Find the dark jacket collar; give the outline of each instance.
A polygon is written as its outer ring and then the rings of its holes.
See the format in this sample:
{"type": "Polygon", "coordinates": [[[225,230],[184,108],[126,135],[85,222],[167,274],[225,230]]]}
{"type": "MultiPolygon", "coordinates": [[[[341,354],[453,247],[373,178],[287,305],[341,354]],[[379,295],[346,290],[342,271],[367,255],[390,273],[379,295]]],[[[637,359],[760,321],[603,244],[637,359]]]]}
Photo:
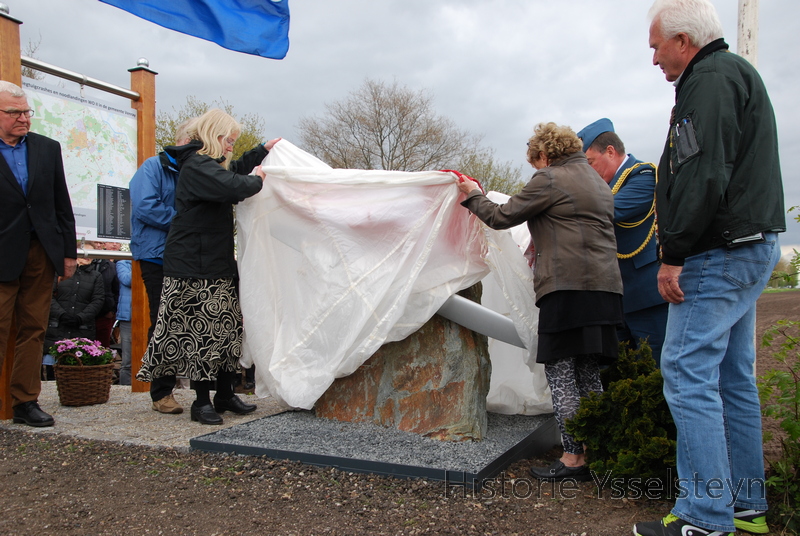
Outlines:
{"type": "MultiPolygon", "coordinates": [[[[164,151],[171,162],[176,162],[176,167],[179,169],[188,158],[198,152],[203,146],[203,142],[196,140],[191,140],[188,144],[181,146],[168,146],[164,148],[164,151]]],[[[219,163],[224,162],[225,158],[224,156],[213,160],[219,163]]]]}
{"type": "Polygon", "coordinates": [[[696,55],[690,61],[684,70],[676,87],[676,98],[688,77],[691,75],[694,66],[707,56],[720,50],[728,50],[729,46],[724,40],[724,38],[720,38],[709,43],[698,51],[696,55]]]}
{"type": "Polygon", "coordinates": [[[167,170],[176,173],[178,172],[178,168],[176,159],[172,156],[168,155],[164,150],[158,154],[160,164],[164,170],[167,170]]]}
{"type": "Polygon", "coordinates": [[[197,140],[191,140],[188,144],[180,146],[168,146],[163,149],[169,159],[176,162],[176,167],[179,169],[186,159],[195,154],[202,148],[203,144],[197,140]]]}
{"type": "MultiPolygon", "coordinates": [[[[0,155],[0,177],[5,177],[13,186],[17,188],[19,192],[25,195],[25,193],[16,178],[16,177],[4,158],[0,155]]],[[[30,132],[20,138],[20,139],[14,147],[18,147],[24,144],[28,153],[28,162],[31,162],[31,151],[36,151],[38,140],[35,139],[35,134],[30,132]],[[33,150],[31,146],[33,141],[33,150]]],[[[31,180],[34,178],[35,166],[28,164],[28,191],[30,191],[31,180]]]]}

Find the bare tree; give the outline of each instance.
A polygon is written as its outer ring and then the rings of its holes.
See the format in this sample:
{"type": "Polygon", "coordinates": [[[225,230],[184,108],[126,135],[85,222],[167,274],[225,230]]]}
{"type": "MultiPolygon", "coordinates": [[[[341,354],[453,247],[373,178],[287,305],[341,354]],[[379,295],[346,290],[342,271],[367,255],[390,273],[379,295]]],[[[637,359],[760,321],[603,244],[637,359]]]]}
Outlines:
{"type": "Polygon", "coordinates": [[[511,195],[518,193],[526,184],[522,178],[524,173],[522,167],[516,167],[510,162],[495,162],[494,149],[478,147],[470,151],[466,151],[459,161],[456,169],[465,174],[478,180],[486,191],[495,191],[511,195]]]}
{"type": "Polygon", "coordinates": [[[414,91],[395,82],[391,85],[367,79],[361,87],[344,100],[327,104],[327,115],[321,118],[302,118],[298,126],[304,148],[333,167],[340,168],[415,171],[454,167],[466,149],[477,141],[466,132],[458,129],[450,119],[436,115],[432,107],[432,98],[423,91],[414,91]]]}
{"type": "MultiPolygon", "coordinates": [[[[27,44],[22,54],[23,55],[37,60],[36,54],[41,44],[42,39],[40,34],[38,41],[34,42],[29,39],[27,44]]],[[[45,78],[45,74],[33,68],[23,66],[21,69],[21,76],[36,80],[42,80],[45,78]]]]}
{"type": "Polygon", "coordinates": [[[232,159],[237,159],[246,151],[265,141],[263,132],[264,128],[264,120],[258,114],[250,113],[240,116],[235,115],[233,105],[221,99],[207,103],[200,100],[196,96],[188,95],[184,105],[177,110],[173,107],[172,112],[159,112],[157,117],[156,134],[157,151],[161,151],[166,145],[174,145],[174,140],[175,129],[182,123],[187,120],[201,115],[212,108],[220,108],[235,118],[241,124],[242,130],[234,146],[232,159]]]}

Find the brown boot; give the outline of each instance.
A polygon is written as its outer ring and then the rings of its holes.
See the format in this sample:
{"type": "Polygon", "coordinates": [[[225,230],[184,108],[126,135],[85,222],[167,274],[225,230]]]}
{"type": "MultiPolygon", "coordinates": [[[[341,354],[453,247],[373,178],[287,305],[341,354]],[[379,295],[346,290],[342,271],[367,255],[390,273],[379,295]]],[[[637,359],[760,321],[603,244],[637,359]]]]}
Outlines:
{"type": "Polygon", "coordinates": [[[184,411],[183,407],[175,400],[174,396],[171,392],[170,394],[156,401],[152,401],[152,409],[161,413],[168,414],[179,414],[184,411]]]}

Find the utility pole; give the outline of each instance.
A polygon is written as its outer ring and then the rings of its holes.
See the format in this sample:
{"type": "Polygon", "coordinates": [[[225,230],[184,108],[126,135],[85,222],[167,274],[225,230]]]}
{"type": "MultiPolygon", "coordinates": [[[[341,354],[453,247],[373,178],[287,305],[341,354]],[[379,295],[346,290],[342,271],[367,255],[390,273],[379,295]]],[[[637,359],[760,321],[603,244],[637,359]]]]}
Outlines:
{"type": "MultiPolygon", "coordinates": [[[[757,68],[758,37],[758,20],[759,0],[739,0],[738,25],[737,54],[750,62],[753,67],[757,68]]],[[[758,334],[754,328],[753,339],[754,337],[754,347],[758,349],[758,334]]],[[[756,364],[754,361],[753,366],[754,377],[756,373],[756,364]]]]}
{"type": "Polygon", "coordinates": [[[737,54],[746,59],[757,69],[758,41],[758,22],[759,0],[739,0],[738,25],[737,54]]]}

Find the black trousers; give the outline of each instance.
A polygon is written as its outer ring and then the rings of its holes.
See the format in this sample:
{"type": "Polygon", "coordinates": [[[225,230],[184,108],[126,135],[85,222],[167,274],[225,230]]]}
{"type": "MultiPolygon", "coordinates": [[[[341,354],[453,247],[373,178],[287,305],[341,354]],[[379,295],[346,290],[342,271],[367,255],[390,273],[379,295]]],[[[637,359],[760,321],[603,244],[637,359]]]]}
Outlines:
{"type": "Polygon", "coordinates": [[[234,383],[238,374],[235,372],[224,372],[220,371],[216,381],[192,381],[191,386],[195,391],[198,405],[204,405],[210,403],[210,390],[216,390],[216,396],[223,400],[228,400],[234,396],[234,383]]]}
{"type": "MultiPolygon", "coordinates": [[[[140,265],[142,277],[147,295],[150,314],[150,326],[148,330],[148,342],[152,337],[157,317],[163,283],[163,265],[145,261],[141,261],[140,265]]],[[[152,401],[157,401],[171,394],[176,384],[176,377],[173,375],[153,379],[150,386],[150,393],[152,401]]]]}

